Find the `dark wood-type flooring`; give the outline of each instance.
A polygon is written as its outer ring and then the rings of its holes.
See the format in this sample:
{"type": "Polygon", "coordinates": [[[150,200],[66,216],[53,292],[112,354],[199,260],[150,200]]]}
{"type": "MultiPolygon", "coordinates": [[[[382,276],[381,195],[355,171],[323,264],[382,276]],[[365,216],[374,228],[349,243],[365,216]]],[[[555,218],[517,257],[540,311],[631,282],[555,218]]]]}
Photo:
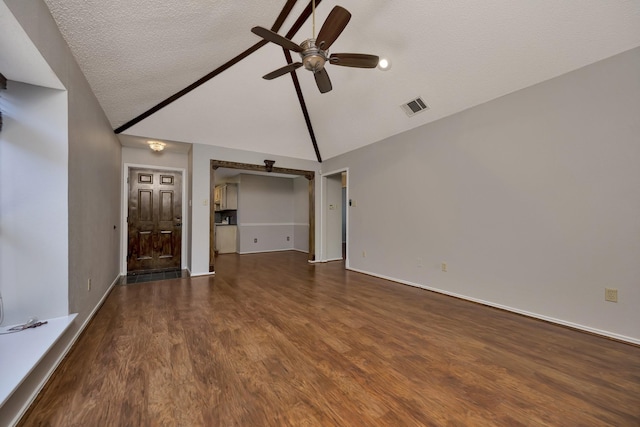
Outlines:
{"type": "Polygon", "coordinates": [[[640,348],[404,285],[345,271],[341,262],[310,266],[304,253],[288,252],[250,255],[224,255],[217,257],[217,275],[117,286],[21,422],[22,426],[532,426],[640,426],[640,348]]]}

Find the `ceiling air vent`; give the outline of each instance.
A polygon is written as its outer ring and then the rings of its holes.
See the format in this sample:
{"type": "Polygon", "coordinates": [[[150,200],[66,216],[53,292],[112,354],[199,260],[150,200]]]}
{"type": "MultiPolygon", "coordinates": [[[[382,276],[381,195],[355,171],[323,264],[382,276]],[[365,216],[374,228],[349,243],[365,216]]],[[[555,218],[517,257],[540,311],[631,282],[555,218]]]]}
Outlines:
{"type": "Polygon", "coordinates": [[[406,114],[410,117],[416,114],[429,108],[423,100],[419,97],[410,101],[405,104],[401,105],[401,107],[406,114]]]}

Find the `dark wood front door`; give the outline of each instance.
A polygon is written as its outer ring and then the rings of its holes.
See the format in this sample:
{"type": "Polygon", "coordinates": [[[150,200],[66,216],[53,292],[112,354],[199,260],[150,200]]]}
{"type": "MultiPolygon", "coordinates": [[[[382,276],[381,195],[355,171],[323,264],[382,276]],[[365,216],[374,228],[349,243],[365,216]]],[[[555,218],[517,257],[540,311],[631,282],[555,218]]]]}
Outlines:
{"type": "Polygon", "coordinates": [[[181,265],[182,187],[182,175],[178,172],[134,168],[130,168],[129,172],[127,269],[128,273],[158,270],[180,269],[181,265]]]}

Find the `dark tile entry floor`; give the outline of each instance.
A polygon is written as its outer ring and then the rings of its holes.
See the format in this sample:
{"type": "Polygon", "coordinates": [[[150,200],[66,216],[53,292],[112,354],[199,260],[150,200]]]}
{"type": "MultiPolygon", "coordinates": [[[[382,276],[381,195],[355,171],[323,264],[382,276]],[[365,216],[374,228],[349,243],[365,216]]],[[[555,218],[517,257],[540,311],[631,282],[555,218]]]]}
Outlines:
{"type": "Polygon", "coordinates": [[[165,280],[169,279],[184,278],[189,277],[189,276],[186,270],[170,270],[172,271],[153,272],[146,274],[142,274],[128,275],[122,278],[121,284],[129,284],[165,280]]]}

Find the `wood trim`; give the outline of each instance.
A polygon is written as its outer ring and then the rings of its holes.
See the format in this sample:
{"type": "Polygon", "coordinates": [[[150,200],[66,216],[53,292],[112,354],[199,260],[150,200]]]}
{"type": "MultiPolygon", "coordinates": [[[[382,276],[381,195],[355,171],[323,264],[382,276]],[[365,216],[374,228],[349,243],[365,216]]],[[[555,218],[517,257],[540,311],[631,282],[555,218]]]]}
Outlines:
{"type": "Polygon", "coordinates": [[[308,238],[309,244],[309,254],[308,261],[315,261],[315,196],[315,180],[310,178],[308,186],[309,198],[309,234],[308,238]]]}
{"type": "Polygon", "coordinates": [[[271,31],[278,32],[282,26],[284,22],[297,2],[297,0],[288,0],[284,6],[280,14],[272,26],[271,31]]]}
{"type": "MultiPolygon", "coordinates": [[[[7,86],[7,80],[5,77],[1,72],[0,75],[0,90],[6,90],[7,86]]],[[[0,109],[0,131],[1,131],[3,127],[3,123],[2,112],[0,109]]]]}
{"type": "MultiPolygon", "coordinates": [[[[120,126],[113,131],[117,134],[119,134],[175,101],[213,78],[242,60],[268,43],[266,40],[262,40],[249,48],[219,67],[185,88],[162,101],[133,119],[120,126]]],[[[297,0],[289,0],[284,6],[281,12],[273,25],[272,30],[276,32],[278,31],[288,16],[297,0]]]]}
{"type": "MultiPolygon", "coordinates": [[[[216,160],[211,160],[211,166],[214,170],[221,167],[224,168],[245,170],[254,171],[266,172],[266,166],[262,165],[216,160]]],[[[276,173],[294,175],[301,175],[308,179],[313,179],[315,175],[314,171],[286,168],[276,167],[272,167],[272,172],[276,173]]]]}
{"type": "MultiPolygon", "coordinates": [[[[322,164],[322,159],[319,150],[317,142],[310,118],[303,95],[296,72],[295,71],[290,73],[294,86],[300,105],[310,137],[318,162],[322,164]]],[[[288,63],[291,64],[293,61],[290,52],[287,50],[283,49],[284,54],[288,63]]]]}
{"type": "MultiPolygon", "coordinates": [[[[215,254],[215,226],[214,228],[215,216],[214,203],[213,203],[215,187],[215,171],[219,168],[225,168],[241,170],[266,172],[266,165],[253,164],[210,159],[211,168],[210,175],[210,204],[209,257],[209,271],[214,272],[215,254]]],[[[283,174],[304,176],[309,181],[309,245],[308,260],[315,261],[315,171],[286,168],[272,167],[272,172],[283,174]]]]}
{"type": "Polygon", "coordinates": [[[209,205],[210,209],[209,226],[209,272],[214,272],[215,246],[215,205],[214,201],[215,183],[215,168],[210,169],[210,178],[209,205]]]}

